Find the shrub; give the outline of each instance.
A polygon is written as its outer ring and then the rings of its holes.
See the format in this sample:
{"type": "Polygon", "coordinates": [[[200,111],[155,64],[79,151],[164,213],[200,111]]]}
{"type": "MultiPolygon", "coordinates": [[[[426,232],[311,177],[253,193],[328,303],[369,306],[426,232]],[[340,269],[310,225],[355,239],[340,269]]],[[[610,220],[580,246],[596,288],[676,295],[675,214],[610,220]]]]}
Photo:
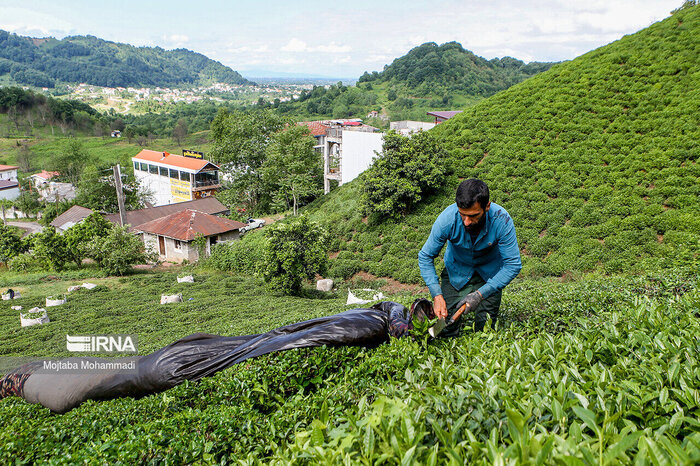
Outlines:
{"type": "Polygon", "coordinates": [[[305,215],[286,222],[279,222],[269,227],[265,234],[267,240],[263,253],[263,276],[273,290],[278,290],[286,294],[299,294],[303,280],[312,278],[317,274],[325,273],[327,266],[327,232],[318,224],[309,220],[305,215]]]}
{"type": "Polygon", "coordinates": [[[128,232],[128,227],[115,227],[104,237],[98,237],[92,240],[87,247],[87,255],[96,261],[101,269],[110,275],[124,275],[131,271],[131,267],[135,264],[144,263],[155,260],[157,256],[154,252],[146,251],[144,243],[136,236],[128,232]]]}
{"type": "Polygon", "coordinates": [[[362,195],[363,212],[368,215],[373,213],[394,217],[405,214],[426,195],[437,190],[444,182],[446,171],[442,159],[447,156],[438,139],[428,132],[420,132],[408,138],[391,131],[384,137],[383,151],[375,160],[373,164],[366,172],[362,195]]]}
{"type": "Polygon", "coordinates": [[[209,267],[219,270],[226,271],[231,271],[249,274],[256,274],[262,266],[262,261],[263,251],[266,240],[264,234],[260,231],[250,232],[245,234],[240,241],[233,241],[216,244],[212,250],[210,256],[204,260],[199,262],[202,266],[209,267]]]}

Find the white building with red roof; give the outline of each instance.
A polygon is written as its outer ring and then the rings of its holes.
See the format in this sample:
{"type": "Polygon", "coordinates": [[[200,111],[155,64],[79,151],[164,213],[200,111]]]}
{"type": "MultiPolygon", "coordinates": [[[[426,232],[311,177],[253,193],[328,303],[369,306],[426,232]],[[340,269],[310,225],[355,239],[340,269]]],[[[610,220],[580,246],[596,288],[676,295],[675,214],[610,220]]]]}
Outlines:
{"type": "Polygon", "coordinates": [[[42,186],[48,183],[53,178],[59,175],[59,172],[42,170],[41,172],[31,175],[30,178],[34,187],[38,189],[42,186]]]}
{"type": "Polygon", "coordinates": [[[193,241],[199,237],[205,238],[204,253],[208,255],[212,246],[220,242],[230,241],[239,239],[241,230],[246,224],[221,217],[214,216],[197,210],[187,209],[141,224],[134,229],[143,233],[143,239],[145,244],[157,252],[162,260],[181,262],[186,259],[191,263],[199,259],[199,250],[193,241]]]}
{"type": "Polygon", "coordinates": [[[211,162],[202,159],[149,150],[143,150],[132,159],[135,178],[154,195],[155,206],[165,205],[199,199],[213,195],[220,188],[219,173],[219,167],[211,162]]]}

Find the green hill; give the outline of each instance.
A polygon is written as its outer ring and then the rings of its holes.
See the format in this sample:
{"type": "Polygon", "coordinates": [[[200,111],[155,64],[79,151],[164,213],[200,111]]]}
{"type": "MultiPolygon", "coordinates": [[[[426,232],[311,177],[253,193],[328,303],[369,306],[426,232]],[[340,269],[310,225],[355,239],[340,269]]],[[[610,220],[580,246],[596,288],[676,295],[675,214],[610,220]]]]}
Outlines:
{"type": "Polygon", "coordinates": [[[389,116],[393,120],[410,119],[427,120],[426,111],[459,108],[473,104],[551,67],[552,63],[535,62],[528,64],[510,57],[498,58],[489,61],[466,50],[457,42],[441,44],[427,43],[413,49],[403,56],[396,59],[381,72],[365,73],[360,77],[356,86],[333,85],[328,88],[317,86],[311,91],[302,93],[295,101],[279,103],[277,107],[281,112],[309,116],[326,116],[335,118],[354,117],[364,118],[373,109],[389,116]]]}
{"type": "Polygon", "coordinates": [[[0,80],[39,87],[53,87],[59,83],[84,83],[109,87],[148,86],[163,86],[170,87],[217,82],[232,84],[252,84],[237,72],[201,54],[184,49],[166,50],[159,47],[136,47],[126,44],[106,41],[93,36],[72,36],[59,40],[52,38],[38,39],[20,36],[0,30],[0,80]]]}
{"type": "Polygon", "coordinates": [[[478,176],[490,184],[493,201],[504,206],[513,216],[524,261],[523,275],[561,275],[571,271],[636,271],[688,263],[697,265],[700,248],[700,125],[700,6],[685,9],[646,29],[555,67],[473,106],[434,130],[443,141],[450,155],[447,163],[453,171],[442,193],[430,198],[398,225],[387,221],[373,226],[362,221],[358,203],[361,178],[341,188],[311,206],[312,215],[330,227],[339,238],[333,272],[343,277],[362,269],[378,276],[390,276],[402,281],[421,283],[416,257],[437,214],[452,201],[459,179],[478,176]]]}
{"type": "Polygon", "coordinates": [[[505,89],[551,67],[552,63],[533,62],[528,64],[511,57],[496,58],[489,61],[466,50],[458,42],[450,42],[439,45],[431,41],[414,48],[405,55],[396,59],[381,72],[364,73],[357,82],[387,83],[396,88],[410,90],[412,94],[420,96],[436,95],[441,96],[451,93],[465,93],[476,96],[490,96],[501,90],[505,89]]]}

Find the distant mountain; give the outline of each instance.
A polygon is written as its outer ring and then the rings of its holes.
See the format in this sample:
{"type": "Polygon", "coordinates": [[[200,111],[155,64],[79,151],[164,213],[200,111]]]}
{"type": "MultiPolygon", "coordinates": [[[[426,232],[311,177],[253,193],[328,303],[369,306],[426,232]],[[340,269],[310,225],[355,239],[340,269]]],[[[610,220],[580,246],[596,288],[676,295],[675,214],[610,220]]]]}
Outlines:
{"type": "Polygon", "coordinates": [[[58,83],[86,83],[105,87],[154,86],[171,87],[219,82],[231,84],[252,84],[237,72],[201,54],[184,49],[166,50],[159,47],[136,47],[126,44],[106,41],[93,36],[73,36],[58,40],[54,38],[33,38],[20,36],[0,30],[0,77],[7,76],[16,83],[41,87],[53,87],[58,83]]]}
{"type": "Polygon", "coordinates": [[[507,88],[551,67],[554,63],[534,62],[527,64],[520,60],[511,57],[495,58],[489,61],[465,49],[458,42],[450,42],[439,45],[433,42],[429,42],[416,47],[403,56],[394,60],[391,65],[387,65],[382,72],[364,73],[357,82],[372,82],[387,83],[398,88],[404,88],[411,91],[410,93],[418,96],[437,95],[458,92],[476,96],[487,97],[507,88]]]}

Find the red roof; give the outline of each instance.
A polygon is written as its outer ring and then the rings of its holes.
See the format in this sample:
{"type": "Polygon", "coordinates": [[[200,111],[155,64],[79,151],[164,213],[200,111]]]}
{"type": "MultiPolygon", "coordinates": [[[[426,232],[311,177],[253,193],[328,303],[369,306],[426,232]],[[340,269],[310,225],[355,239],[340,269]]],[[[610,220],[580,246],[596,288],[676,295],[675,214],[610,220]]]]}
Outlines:
{"type": "Polygon", "coordinates": [[[34,177],[38,177],[41,178],[45,180],[48,180],[54,177],[59,175],[59,172],[42,170],[40,173],[37,173],[30,176],[34,177]]]}
{"type": "Polygon", "coordinates": [[[184,156],[149,150],[142,150],[141,152],[132,158],[132,159],[155,162],[174,167],[187,169],[195,171],[199,171],[209,166],[218,170],[219,167],[208,161],[184,156]]]}
{"type": "Polygon", "coordinates": [[[18,166],[2,165],[0,165],[0,171],[2,171],[15,170],[19,168],[18,166]]]}
{"type": "Polygon", "coordinates": [[[144,232],[168,237],[183,241],[190,241],[201,235],[206,237],[241,229],[247,224],[211,215],[195,210],[188,209],[139,225],[136,229],[144,232]]]}
{"type": "Polygon", "coordinates": [[[308,122],[298,122],[297,124],[301,126],[305,125],[309,128],[311,135],[315,137],[320,136],[326,136],[328,127],[322,122],[318,121],[310,121],[308,122]]]}
{"type": "MultiPolygon", "coordinates": [[[[209,196],[204,198],[142,209],[126,212],[126,223],[130,225],[129,231],[135,230],[142,224],[188,209],[195,210],[209,214],[216,215],[226,215],[230,210],[225,206],[216,198],[212,196],[209,196]]],[[[105,216],[108,221],[120,226],[120,213],[112,213],[105,216]]]]}

